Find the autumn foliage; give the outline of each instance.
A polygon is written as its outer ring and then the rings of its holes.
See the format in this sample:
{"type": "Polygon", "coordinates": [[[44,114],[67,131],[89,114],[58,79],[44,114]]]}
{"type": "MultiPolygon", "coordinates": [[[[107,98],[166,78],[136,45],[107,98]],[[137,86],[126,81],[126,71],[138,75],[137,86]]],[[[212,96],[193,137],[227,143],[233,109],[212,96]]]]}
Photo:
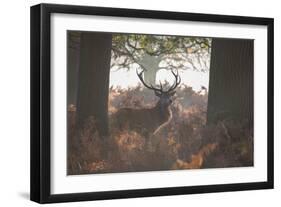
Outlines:
{"type": "Polygon", "coordinates": [[[248,126],[246,121],[236,122],[230,119],[226,119],[214,124],[206,125],[207,100],[208,96],[207,91],[197,92],[193,91],[191,87],[183,85],[177,89],[177,92],[171,108],[173,116],[170,122],[156,134],[151,134],[146,137],[131,129],[123,130],[119,130],[114,124],[114,114],[121,108],[127,107],[136,108],[153,107],[157,101],[157,97],[150,91],[140,86],[128,89],[114,88],[110,88],[108,110],[109,108],[110,132],[108,137],[100,137],[96,128],[94,116],[89,119],[81,130],[76,130],[75,121],[75,106],[72,105],[68,107],[68,134],[67,173],[70,175],[76,174],[99,173],[131,172],[142,171],[165,170],[193,169],[230,167],[253,166],[253,129],[248,126]]]}

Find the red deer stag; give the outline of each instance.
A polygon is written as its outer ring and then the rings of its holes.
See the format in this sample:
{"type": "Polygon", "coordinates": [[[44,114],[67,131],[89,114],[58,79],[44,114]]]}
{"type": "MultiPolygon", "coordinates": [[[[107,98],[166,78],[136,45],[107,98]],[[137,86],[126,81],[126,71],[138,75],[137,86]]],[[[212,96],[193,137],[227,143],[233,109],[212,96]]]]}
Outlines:
{"type": "Polygon", "coordinates": [[[156,88],[152,84],[148,85],[143,79],[143,69],[139,74],[137,71],[137,75],[144,86],[149,89],[153,90],[155,94],[159,99],[157,103],[154,107],[150,108],[137,109],[131,108],[123,108],[118,111],[115,115],[117,127],[120,129],[132,129],[146,136],[152,133],[156,133],[159,129],[164,124],[170,120],[172,115],[170,110],[170,106],[172,102],[172,97],[175,93],[175,90],[179,84],[180,84],[181,80],[177,72],[171,71],[175,78],[175,83],[167,90],[165,92],[162,85],[160,81],[160,87],[156,88]]]}

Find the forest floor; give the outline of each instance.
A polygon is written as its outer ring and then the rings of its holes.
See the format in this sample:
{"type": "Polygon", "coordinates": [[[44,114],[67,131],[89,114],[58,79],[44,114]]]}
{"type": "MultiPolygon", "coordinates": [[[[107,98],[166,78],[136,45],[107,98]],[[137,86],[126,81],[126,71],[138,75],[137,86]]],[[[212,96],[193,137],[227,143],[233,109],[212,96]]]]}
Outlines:
{"type": "MultiPolygon", "coordinates": [[[[230,119],[223,120],[215,124],[206,124],[208,94],[204,92],[194,92],[191,87],[183,86],[177,89],[175,100],[171,106],[173,116],[170,122],[156,135],[152,135],[147,138],[133,130],[119,130],[114,124],[114,122],[110,122],[110,135],[107,137],[100,137],[97,131],[94,117],[90,118],[81,131],[77,131],[75,125],[75,106],[72,105],[68,107],[68,132],[67,175],[97,173],[131,172],[142,171],[165,170],[192,169],[213,168],[236,167],[253,166],[253,129],[248,127],[246,119],[238,122],[230,119]]],[[[115,113],[120,109],[125,107],[134,108],[146,108],[153,107],[157,101],[157,97],[150,91],[139,86],[134,88],[125,89],[117,88],[111,88],[109,95],[109,120],[111,121],[115,113]]]]}

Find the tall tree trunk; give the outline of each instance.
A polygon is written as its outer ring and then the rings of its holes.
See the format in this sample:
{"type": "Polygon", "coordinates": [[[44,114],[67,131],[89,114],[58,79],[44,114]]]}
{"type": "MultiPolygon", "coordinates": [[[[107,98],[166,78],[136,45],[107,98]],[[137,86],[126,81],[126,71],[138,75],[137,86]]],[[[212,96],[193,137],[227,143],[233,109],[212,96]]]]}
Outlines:
{"type": "Polygon", "coordinates": [[[150,85],[150,84],[155,85],[156,83],[156,74],[158,70],[158,66],[157,68],[150,68],[149,70],[145,71],[144,72],[144,81],[150,85]]]}
{"type": "Polygon", "coordinates": [[[156,74],[159,69],[159,64],[162,60],[162,56],[156,57],[157,56],[152,56],[148,54],[144,54],[143,56],[138,62],[144,70],[144,81],[149,84],[155,85],[156,83],[156,74]]]}
{"type": "Polygon", "coordinates": [[[81,35],[80,58],[80,64],[78,82],[77,116],[77,123],[78,127],[84,126],[85,120],[86,122],[90,116],[94,117],[100,135],[108,135],[108,99],[109,83],[110,61],[111,57],[112,35],[105,33],[99,33],[83,32],[81,35]]]}
{"type": "Polygon", "coordinates": [[[253,46],[254,40],[231,39],[215,38],[212,41],[211,62],[210,69],[209,94],[207,120],[209,124],[212,123],[229,118],[240,121],[244,120],[248,120],[250,125],[253,125],[253,83],[254,85],[253,78],[253,46]]]}

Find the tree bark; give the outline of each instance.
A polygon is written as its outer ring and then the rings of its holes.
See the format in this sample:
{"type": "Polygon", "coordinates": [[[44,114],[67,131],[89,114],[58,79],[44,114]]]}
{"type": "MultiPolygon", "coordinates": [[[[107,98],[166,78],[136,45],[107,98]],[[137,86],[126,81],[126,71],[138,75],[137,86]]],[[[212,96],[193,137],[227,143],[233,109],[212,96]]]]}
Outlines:
{"type": "Polygon", "coordinates": [[[158,68],[150,68],[149,70],[145,71],[144,72],[144,80],[147,84],[151,85],[149,84],[155,85],[156,83],[156,74],[158,70],[158,68]]]}
{"type": "Polygon", "coordinates": [[[145,67],[142,69],[146,69],[144,71],[144,80],[147,84],[151,85],[149,84],[155,85],[156,83],[156,74],[159,69],[159,63],[161,62],[162,58],[163,57],[157,57],[146,54],[144,54],[144,56],[137,62],[142,66],[140,67],[145,67]]]}
{"type": "Polygon", "coordinates": [[[98,130],[100,135],[103,136],[108,134],[108,99],[109,83],[110,61],[111,57],[112,35],[107,33],[100,33],[82,32],[81,36],[80,57],[80,64],[78,82],[77,116],[77,126],[79,127],[83,126],[89,117],[93,117],[96,122],[96,126],[98,130]]]}
{"type": "Polygon", "coordinates": [[[253,100],[254,96],[253,85],[254,70],[253,66],[253,40],[232,39],[214,38],[212,41],[212,45],[210,69],[209,94],[207,120],[208,124],[217,122],[229,118],[240,121],[247,120],[250,125],[253,125],[253,100]]]}

